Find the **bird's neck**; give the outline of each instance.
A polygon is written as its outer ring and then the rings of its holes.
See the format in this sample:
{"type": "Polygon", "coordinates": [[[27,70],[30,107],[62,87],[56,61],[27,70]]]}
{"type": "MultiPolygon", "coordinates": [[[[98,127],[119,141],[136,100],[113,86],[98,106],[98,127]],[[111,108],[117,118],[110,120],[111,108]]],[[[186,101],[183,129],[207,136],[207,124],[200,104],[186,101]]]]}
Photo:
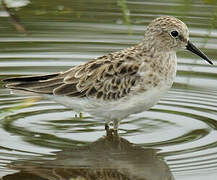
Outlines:
{"type": "Polygon", "coordinates": [[[156,37],[149,34],[145,33],[144,38],[141,43],[145,50],[146,49],[148,51],[153,52],[151,53],[155,52],[170,53],[170,52],[175,51],[169,47],[167,43],[164,42],[166,41],[161,41],[163,40],[159,38],[157,39],[156,37]]]}
{"type": "Polygon", "coordinates": [[[145,55],[145,56],[154,58],[157,57],[174,56],[176,56],[176,52],[172,50],[164,49],[159,47],[153,43],[154,44],[150,43],[147,43],[144,39],[143,41],[136,45],[135,48],[138,50],[136,51],[145,55]]]}

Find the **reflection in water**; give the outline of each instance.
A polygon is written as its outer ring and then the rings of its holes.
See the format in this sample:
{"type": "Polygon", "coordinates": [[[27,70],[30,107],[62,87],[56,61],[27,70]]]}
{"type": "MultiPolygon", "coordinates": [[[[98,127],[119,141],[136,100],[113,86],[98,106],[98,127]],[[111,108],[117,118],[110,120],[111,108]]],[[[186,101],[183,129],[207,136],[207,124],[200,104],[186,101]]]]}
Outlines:
{"type": "MultiPolygon", "coordinates": [[[[77,0],[69,1],[41,0],[33,1],[29,0],[29,4],[24,7],[17,9],[15,13],[20,17],[23,24],[27,29],[29,34],[25,35],[18,33],[6,17],[1,16],[6,13],[0,8],[0,79],[22,75],[41,74],[64,71],[72,66],[81,64],[88,59],[98,57],[109,52],[117,51],[130,46],[139,42],[142,37],[146,25],[154,18],[161,15],[170,15],[178,17],[188,24],[193,42],[204,51],[217,64],[217,30],[216,25],[217,1],[208,0],[196,1],[180,0],[176,1],[168,0],[163,1],[155,0],[125,0],[127,7],[117,3],[121,0],[77,0]],[[132,35],[129,33],[127,23],[127,15],[130,19],[132,35]]],[[[173,87],[167,96],[150,111],[130,116],[123,121],[120,127],[121,136],[134,143],[144,147],[154,147],[162,150],[157,154],[165,158],[176,180],[215,180],[217,176],[217,84],[216,65],[212,66],[205,64],[197,57],[181,51],[178,56],[178,73],[173,87]]],[[[7,89],[3,88],[0,81],[0,178],[11,173],[7,168],[9,164],[12,169],[22,169],[22,173],[16,175],[10,179],[34,180],[33,175],[27,176],[24,172],[32,173],[35,168],[35,180],[43,179],[36,169],[40,169],[42,175],[42,168],[46,175],[48,170],[53,171],[51,167],[61,168],[60,157],[67,159],[66,155],[58,154],[57,161],[42,161],[51,157],[45,154],[77,145],[86,146],[100,137],[104,134],[103,124],[94,118],[84,115],[82,121],[73,117],[75,113],[49,101],[42,100],[29,107],[20,106],[27,99],[18,95],[11,95],[7,89]],[[29,157],[41,155],[41,159],[20,162],[20,159],[33,159],[29,157]],[[16,163],[11,164],[16,158],[16,163]]],[[[78,161],[68,161],[78,166],[79,161],[78,153],[74,153],[78,161]]],[[[116,169],[118,165],[114,166],[114,162],[119,162],[119,157],[109,164],[116,169]]],[[[147,155],[139,155],[140,159],[147,160],[147,155]]],[[[63,167],[73,167],[65,162],[63,167]]],[[[132,164],[129,157],[126,164],[132,164]]],[[[81,168],[85,166],[82,160],[81,168]]],[[[159,172],[159,167],[154,170],[159,172]]],[[[13,0],[15,4],[19,0],[13,0]]],[[[72,149],[83,149],[78,147],[72,149]]],[[[146,168],[142,168],[144,173],[146,168]]]]}
{"type": "Polygon", "coordinates": [[[22,180],[29,179],[27,178],[42,180],[67,180],[71,179],[82,180],[122,180],[170,180],[174,179],[166,163],[157,154],[157,150],[150,148],[143,148],[131,143],[123,138],[116,136],[107,136],[101,138],[87,146],[81,147],[75,146],[65,150],[55,153],[53,160],[43,160],[46,158],[36,159],[31,159],[23,161],[18,161],[11,164],[10,168],[17,170],[20,170],[20,172],[3,177],[3,180],[14,180],[22,178],[22,180]]]}

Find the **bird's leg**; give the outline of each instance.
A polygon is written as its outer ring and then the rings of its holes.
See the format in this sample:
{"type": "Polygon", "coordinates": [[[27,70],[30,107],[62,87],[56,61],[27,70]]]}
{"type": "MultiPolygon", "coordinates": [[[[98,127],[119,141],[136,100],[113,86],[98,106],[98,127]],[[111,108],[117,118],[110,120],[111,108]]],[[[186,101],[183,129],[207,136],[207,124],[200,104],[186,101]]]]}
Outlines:
{"type": "Polygon", "coordinates": [[[113,119],[113,132],[115,136],[118,136],[118,130],[119,122],[116,118],[114,121],[113,119]]]}
{"type": "Polygon", "coordinates": [[[113,129],[110,129],[109,124],[109,123],[108,121],[105,125],[106,135],[110,137],[114,136],[112,135],[118,136],[118,129],[119,121],[117,120],[113,120],[113,129]]]}
{"type": "Polygon", "coordinates": [[[107,132],[110,128],[109,127],[109,123],[105,123],[105,129],[107,132]]]}
{"type": "Polygon", "coordinates": [[[109,123],[108,121],[105,125],[106,135],[107,137],[111,137],[112,135],[112,130],[110,130],[109,123]]]}

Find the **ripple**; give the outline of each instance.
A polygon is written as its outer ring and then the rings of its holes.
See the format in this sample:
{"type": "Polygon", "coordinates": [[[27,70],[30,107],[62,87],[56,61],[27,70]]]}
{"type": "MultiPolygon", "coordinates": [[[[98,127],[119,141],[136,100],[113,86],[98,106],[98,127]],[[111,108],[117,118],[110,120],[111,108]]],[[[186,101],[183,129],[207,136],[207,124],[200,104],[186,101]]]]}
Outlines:
{"type": "Polygon", "coordinates": [[[215,170],[217,166],[217,162],[216,160],[217,156],[215,152],[217,151],[217,143],[216,139],[217,133],[216,129],[217,129],[216,113],[217,105],[216,92],[207,92],[195,90],[180,90],[176,89],[170,92],[168,96],[157,106],[156,111],[164,111],[166,110],[160,107],[167,107],[166,111],[168,111],[172,114],[176,114],[180,116],[178,119],[182,120],[182,125],[185,126],[185,129],[196,129],[186,134],[184,134],[178,138],[180,140],[177,144],[173,142],[177,139],[171,140],[173,144],[165,147],[161,153],[163,156],[167,157],[168,162],[171,163],[171,167],[172,171],[178,174],[182,174],[185,172],[203,171],[211,170],[215,170]],[[196,127],[200,124],[201,127],[196,127]]]}
{"type": "MultiPolygon", "coordinates": [[[[143,36],[144,28],[150,20],[160,15],[175,15],[185,19],[190,28],[191,38],[196,45],[204,50],[215,63],[216,53],[217,32],[215,28],[209,29],[214,19],[210,16],[216,12],[216,5],[200,2],[192,3],[190,8],[185,4],[179,2],[165,1],[126,1],[129,10],[132,26],[125,26],[122,15],[122,11],[116,2],[103,1],[103,7],[96,1],[84,8],[81,2],[71,4],[69,0],[63,10],[57,12],[52,2],[42,9],[45,14],[40,15],[40,5],[38,10],[34,11],[30,7],[21,10],[29,16],[22,17],[30,34],[25,36],[13,32],[6,19],[2,19],[2,25],[0,38],[1,44],[0,63],[2,78],[10,77],[15,75],[38,74],[65,70],[72,66],[112,51],[115,51],[139,42],[143,36]],[[53,18],[60,19],[52,22],[53,18]]],[[[210,66],[195,56],[184,52],[178,52],[179,61],[177,77],[172,90],[155,106],[149,111],[133,115],[123,120],[120,126],[120,135],[141,148],[153,148],[160,149],[158,155],[166,159],[176,179],[191,180],[211,177],[215,179],[217,170],[217,99],[216,66],[210,66]]],[[[11,171],[7,167],[12,162],[39,156],[48,157],[52,156],[54,151],[75,147],[86,146],[104,135],[104,121],[99,121],[85,113],[82,119],[74,112],[50,101],[42,100],[27,106],[23,106],[29,97],[10,94],[8,90],[0,87],[0,177],[2,170],[6,173],[11,171]]]]}
{"type": "MultiPolygon", "coordinates": [[[[173,172],[179,175],[185,172],[190,172],[202,170],[214,170],[217,166],[217,156],[215,152],[217,151],[216,131],[217,127],[216,114],[216,93],[212,91],[201,91],[193,89],[179,89],[175,88],[170,91],[168,95],[160,101],[161,102],[149,111],[130,116],[121,123],[120,130],[121,135],[133,142],[141,145],[145,147],[155,147],[161,149],[160,155],[166,158],[173,172]]],[[[7,142],[5,140],[1,141],[1,146],[21,151],[28,149],[32,153],[50,153],[50,151],[69,147],[73,144],[79,146],[90,143],[104,134],[104,122],[100,122],[91,117],[85,115],[82,120],[76,117],[74,112],[49,101],[44,100],[36,103],[29,107],[18,110],[14,112],[10,112],[4,117],[2,125],[7,142]],[[15,138],[11,139],[11,133],[15,138]],[[15,141],[19,142],[16,144],[12,143],[15,141]]],[[[24,98],[17,97],[12,99],[6,95],[5,101],[2,104],[5,110],[12,108],[18,103],[22,102],[24,98]]]]}

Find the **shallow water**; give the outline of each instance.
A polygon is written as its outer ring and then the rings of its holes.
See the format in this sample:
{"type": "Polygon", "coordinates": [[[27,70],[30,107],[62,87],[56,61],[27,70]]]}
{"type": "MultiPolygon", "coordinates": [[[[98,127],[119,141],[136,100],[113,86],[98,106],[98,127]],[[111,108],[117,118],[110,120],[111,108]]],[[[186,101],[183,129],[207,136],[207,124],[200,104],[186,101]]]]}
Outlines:
{"type": "MultiPolygon", "coordinates": [[[[169,179],[188,180],[213,179],[217,177],[217,79],[217,72],[216,65],[212,66],[189,52],[178,52],[178,71],[173,88],[169,92],[160,102],[149,111],[133,115],[122,121],[120,128],[120,134],[123,139],[98,139],[104,136],[104,123],[84,114],[81,119],[76,113],[54,102],[46,100],[29,99],[28,96],[23,96],[12,94],[1,85],[0,90],[0,177],[7,179],[19,179],[41,177],[41,179],[54,179],[74,177],[88,174],[93,179],[101,178],[105,176],[116,179],[158,179],[169,179]],[[13,174],[19,170],[20,174],[13,174]]],[[[217,56],[217,28],[216,21],[217,4],[213,1],[183,1],[179,0],[173,1],[142,1],[136,0],[104,1],[100,0],[55,1],[47,0],[46,2],[37,0],[15,11],[20,18],[21,22],[26,28],[27,34],[17,32],[14,26],[0,9],[0,50],[0,79],[14,76],[49,73],[66,70],[74,65],[80,64],[92,58],[133,45],[142,39],[144,30],[147,24],[154,18],[161,15],[173,15],[186,22],[190,30],[191,41],[203,50],[216,64],[217,56]]]]}

